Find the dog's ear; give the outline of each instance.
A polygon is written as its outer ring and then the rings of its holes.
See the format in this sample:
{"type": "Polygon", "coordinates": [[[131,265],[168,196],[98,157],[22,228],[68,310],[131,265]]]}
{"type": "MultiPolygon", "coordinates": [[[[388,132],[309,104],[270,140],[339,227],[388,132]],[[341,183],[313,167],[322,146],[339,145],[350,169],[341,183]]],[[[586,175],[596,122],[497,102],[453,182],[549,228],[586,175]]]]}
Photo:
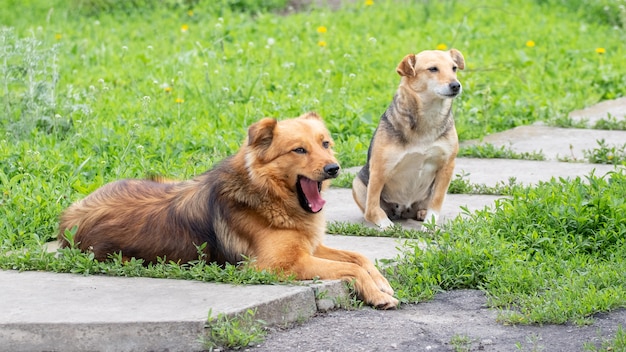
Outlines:
{"type": "Polygon", "coordinates": [[[465,61],[463,56],[460,51],[459,51],[455,49],[450,49],[449,52],[453,60],[457,65],[459,69],[463,70],[465,67],[465,61]]]}
{"type": "Polygon", "coordinates": [[[264,118],[259,121],[251,125],[248,130],[248,146],[255,147],[269,147],[272,141],[273,137],[273,133],[275,128],[277,124],[276,120],[272,118],[264,118]]]}
{"type": "Polygon", "coordinates": [[[298,117],[308,119],[313,119],[322,120],[321,116],[319,115],[315,112],[308,112],[298,117]]]}
{"type": "Polygon", "coordinates": [[[415,68],[416,64],[416,57],[414,54],[410,54],[406,56],[405,56],[401,62],[397,67],[396,69],[397,73],[401,76],[414,77],[416,74],[415,68]]]}

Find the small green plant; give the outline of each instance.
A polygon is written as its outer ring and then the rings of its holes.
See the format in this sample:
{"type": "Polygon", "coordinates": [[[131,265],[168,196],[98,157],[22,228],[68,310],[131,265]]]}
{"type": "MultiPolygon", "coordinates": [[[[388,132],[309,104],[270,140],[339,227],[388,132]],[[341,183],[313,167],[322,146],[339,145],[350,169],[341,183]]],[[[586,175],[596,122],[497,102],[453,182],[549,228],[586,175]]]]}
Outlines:
{"type": "Polygon", "coordinates": [[[402,226],[398,225],[382,230],[364,225],[365,224],[360,224],[345,222],[334,221],[327,224],[327,233],[356,236],[377,237],[386,237],[410,239],[416,239],[423,238],[426,234],[426,232],[403,228],[402,226]]]}
{"type": "Polygon", "coordinates": [[[352,184],[353,180],[356,175],[352,173],[346,172],[347,173],[342,173],[336,178],[332,180],[332,185],[333,187],[344,188],[352,188],[352,184]]]}
{"type": "Polygon", "coordinates": [[[609,114],[606,119],[601,119],[597,121],[594,125],[593,129],[612,130],[626,130],[626,118],[617,119],[616,117],[609,114]]]}
{"type": "Polygon", "coordinates": [[[608,340],[604,339],[599,347],[592,343],[585,343],[583,347],[584,347],[584,351],[598,352],[605,351],[618,352],[622,352],[626,351],[626,332],[621,324],[619,325],[616,332],[614,337],[608,340]]]}
{"type": "Polygon", "coordinates": [[[452,336],[449,343],[453,347],[455,352],[468,352],[471,350],[472,338],[466,335],[454,334],[456,335],[452,336]]]}
{"type": "Polygon", "coordinates": [[[590,150],[584,150],[583,153],[585,157],[590,163],[607,164],[618,165],[626,163],[626,144],[619,146],[608,146],[604,139],[595,141],[598,143],[598,147],[590,150]]]}
{"type": "Polygon", "coordinates": [[[545,156],[540,152],[526,152],[520,153],[516,152],[509,147],[503,146],[498,147],[489,143],[484,144],[477,144],[461,147],[457,155],[459,157],[482,158],[520,159],[523,160],[539,160],[537,161],[545,160],[545,156]]]}
{"type": "Polygon", "coordinates": [[[467,173],[460,173],[455,175],[455,177],[451,182],[447,192],[450,194],[472,194],[495,195],[510,195],[519,190],[524,188],[525,186],[518,184],[516,178],[513,177],[509,178],[508,182],[500,181],[493,186],[488,186],[484,184],[473,184],[466,178],[470,175],[467,173]]]}
{"type": "Polygon", "coordinates": [[[339,296],[336,299],[335,306],[340,307],[347,310],[355,310],[363,308],[364,303],[358,296],[355,288],[354,281],[345,281],[344,283],[348,289],[348,293],[347,297],[339,296]]]}
{"type": "Polygon", "coordinates": [[[238,349],[253,346],[264,341],[266,334],[265,326],[268,325],[263,320],[255,319],[256,310],[248,309],[246,312],[232,317],[220,314],[216,317],[212,317],[212,311],[209,311],[206,326],[206,335],[201,337],[200,340],[204,347],[210,351],[228,349],[238,349]]]}
{"type": "Polygon", "coordinates": [[[522,351],[537,352],[543,351],[539,343],[541,339],[540,335],[532,334],[526,337],[526,341],[530,346],[529,348],[525,348],[521,342],[516,342],[515,346],[518,351],[522,351]]]}
{"type": "Polygon", "coordinates": [[[0,27],[0,83],[2,87],[0,94],[1,100],[4,106],[0,114],[0,122],[8,123],[7,130],[16,136],[22,138],[36,128],[47,133],[60,131],[65,132],[71,127],[71,120],[62,117],[63,110],[59,103],[59,52],[58,45],[47,46],[38,38],[34,35],[23,38],[18,37],[12,28],[0,27]]]}

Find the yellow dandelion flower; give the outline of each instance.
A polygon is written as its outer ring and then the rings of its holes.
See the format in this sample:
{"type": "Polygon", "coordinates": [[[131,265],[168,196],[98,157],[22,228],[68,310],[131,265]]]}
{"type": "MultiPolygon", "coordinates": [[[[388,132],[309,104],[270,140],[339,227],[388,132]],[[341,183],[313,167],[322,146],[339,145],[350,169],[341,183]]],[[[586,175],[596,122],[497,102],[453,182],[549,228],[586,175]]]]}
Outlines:
{"type": "Polygon", "coordinates": [[[175,102],[179,104],[180,104],[184,103],[184,99],[180,98],[176,98],[175,102]]]}
{"type": "Polygon", "coordinates": [[[447,45],[442,43],[441,43],[437,45],[436,48],[438,50],[445,50],[447,49],[447,45]]]}
{"type": "Polygon", "coordinates": [[[170,93],[172,90],[172,88],[168,86],[169,87],[165,87],[164,90],[166,93],[170,93]]]}
{"type": "Polygon", "coordinates": [[[190,10],[187,12],[188,16],[192,17],[194,14],[193,10],[190,10]]]}
{"type": "Polygon", "coordinates": [[[606,53],[606,49],[601,47],[597,48],[595,50],[596,53],[601,55],[606,53]]]}
{"type": "Polygon", "coordinates": [[[320,33],[325,33],[327,32],[327,28],[324,26],[320,26],[317,28],[317,32],[320,33]]]}
{"type": "Polygon", "coordinates": [[[528,47],[533,48],[531,47],[535,47],[536,44],[535,43],[533,40],[528,40],[525,45],[528,47]]]}
{"type": "Polygon", "coordinates": [[[324,41],[319,41],[318,44],[319,45],[317,46],[324,47],[328,44],[324,41]]]}
{"type": "Polygon", "coordinates": [[[189,26],[187,24],[183,24],[181,27],[181,32],[187,32],[189,30],[189,26]]]}
{"type": "Polygon", "coordinates": [[[365,2],[365,6],[372,6],[374,3],[374,1],[372,0],[366,0],[365,2]]]}
{"type": "Polygon", "coordinates": [[[55,33],[55,38],[56,40],[60,40],[62,38],[62,34],[57,33],[56,35],[55,33]]]}

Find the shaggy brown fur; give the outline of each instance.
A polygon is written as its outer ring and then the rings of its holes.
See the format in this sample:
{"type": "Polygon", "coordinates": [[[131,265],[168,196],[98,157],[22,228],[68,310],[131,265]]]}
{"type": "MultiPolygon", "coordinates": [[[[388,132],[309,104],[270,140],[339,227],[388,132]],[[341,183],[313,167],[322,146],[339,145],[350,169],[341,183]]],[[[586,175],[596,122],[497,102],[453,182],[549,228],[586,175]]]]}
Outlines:
{"type": "Polygon", "coordinates": [[[246,257],[251,258],[257,268],[293,273],[299,279],[335,279],[354,280],[357,291],[365,302],[380,308],[393,308],[398,304],[387,281],[367,258],[358,253],[333,249],[322,245],[325,228],[325,221],[322,210],[324,203],[320,193],[339,172],[340,168],[331,148],[333,144],[329,133],[320,117],[312,112],[296,118],[281,121],[265,118],[249,127],[247,140],[236,154],[224,160],[213,169],[190,180],[179,182],[164,180],[122,180],[105,185],[84,199],[70,206],[61,216],[59,239],[63,247],[69,245],[64,232],[77,226],[74,241],[81,250],[93,252],[97,260],[106,260],[110,254],[121,252],[124,259],[135,257],[152,263],[159,257],[181,262],[186,262],[198,259],[197,247],[206,242],[205,261],[236,264],[246,257]]]}

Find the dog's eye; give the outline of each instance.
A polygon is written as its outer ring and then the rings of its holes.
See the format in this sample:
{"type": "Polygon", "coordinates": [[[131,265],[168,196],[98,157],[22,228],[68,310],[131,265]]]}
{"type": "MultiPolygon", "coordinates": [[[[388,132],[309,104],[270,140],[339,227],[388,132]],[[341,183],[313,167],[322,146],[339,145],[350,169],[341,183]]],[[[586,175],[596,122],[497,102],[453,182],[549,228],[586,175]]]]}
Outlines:
{"type": "Polygon", "coordinates": [[[456,66],[453,67],[453,72],[457,72],[458,67],[456,66]]]}
{"type": "Polygon", "coordinates": [[[298,154],[306,154],[307,152],[305,148],[300,147],[295,149],[292,151],[298,154]]]}
{"type": "Polygon", "coordinates": [[[431,73],[435,73],[438,72],[438,68],[436,67],[430,67],[429,69],[428,67],[428,71],[433,72],[431,73]]]}
{"type": "Polygon", "coordinates": [[[324,142],[322,144],[323,148],[328,149],[330,146],[330,142],[326,141],[322,141],[324,142]]]}

